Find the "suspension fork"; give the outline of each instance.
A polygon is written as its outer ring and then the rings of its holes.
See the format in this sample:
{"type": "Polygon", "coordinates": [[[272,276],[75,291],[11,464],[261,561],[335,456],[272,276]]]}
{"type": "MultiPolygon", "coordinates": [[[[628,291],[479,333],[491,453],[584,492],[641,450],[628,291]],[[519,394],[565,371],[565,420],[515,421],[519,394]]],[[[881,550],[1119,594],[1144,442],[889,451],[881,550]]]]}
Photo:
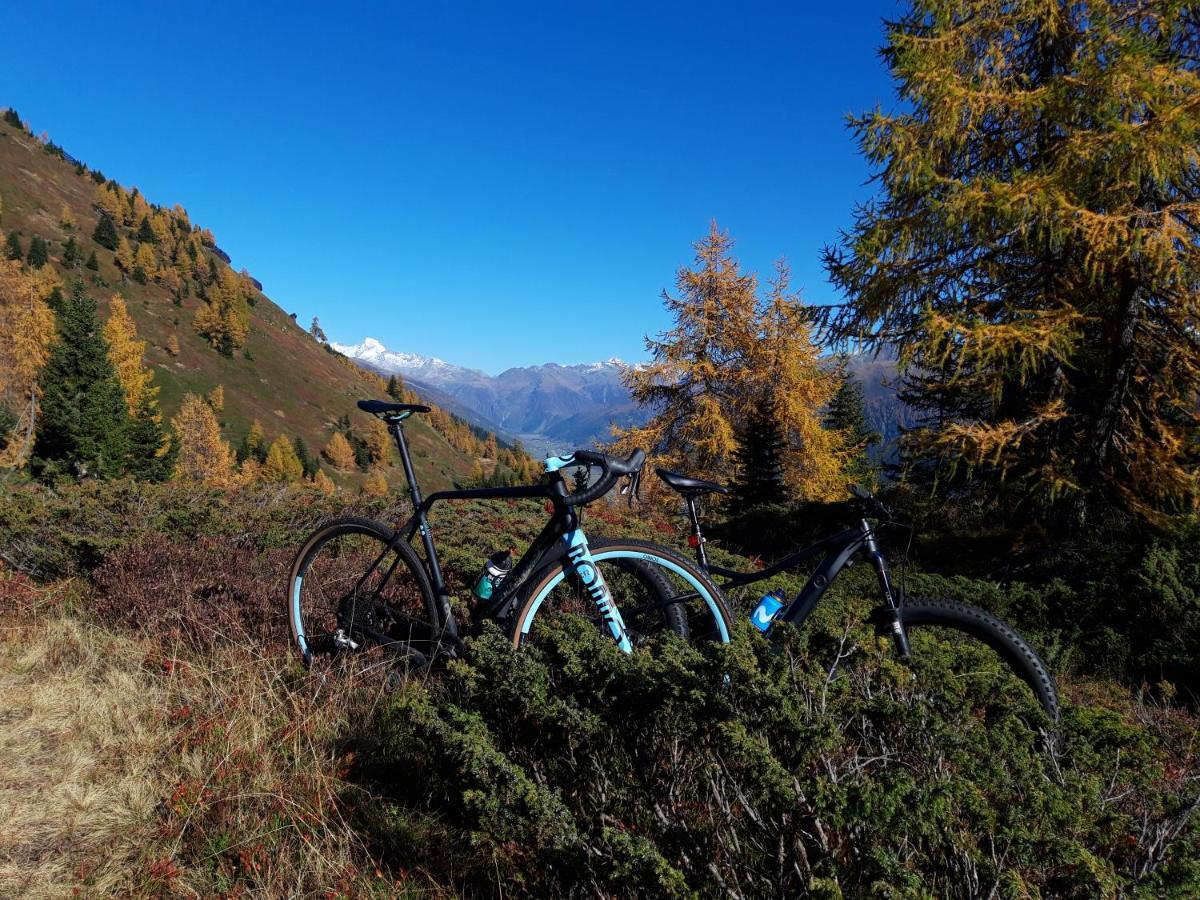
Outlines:
{"type": "Polygon", "coordinates": [[[876,572],[881,591],[888,605],[890,632],[900,657],[907,660],[911,655],[911,646],[899,612],[899,603],[891,582],[889,569],[885,558],[879,547],[869,523],[864,519],[861,524],[864,535],[864,553],[870,561],[876,572]]]}

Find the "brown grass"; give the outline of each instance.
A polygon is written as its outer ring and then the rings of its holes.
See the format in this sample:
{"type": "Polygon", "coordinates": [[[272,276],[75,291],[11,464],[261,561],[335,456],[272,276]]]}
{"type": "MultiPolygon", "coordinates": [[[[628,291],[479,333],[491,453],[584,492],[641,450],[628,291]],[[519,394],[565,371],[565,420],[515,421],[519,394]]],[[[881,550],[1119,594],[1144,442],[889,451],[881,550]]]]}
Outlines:
{"type": "Polygon", "coordinates": [[[0,605],[5,612],[0,645],[0,896],[343,897],[443,894],[426,877],[379,868],[350,823],[357,807],[373,800],[343,780],[353,758],[349,742],[357,723],[367,721],[379,690],[308,676],[284,650],[260,651],[254,643],[184,643],[178,632],[165,641],[151,634],[131,635],[84,622],[64,610],[63,589],[40,589],[0,572],[0,605]]]}

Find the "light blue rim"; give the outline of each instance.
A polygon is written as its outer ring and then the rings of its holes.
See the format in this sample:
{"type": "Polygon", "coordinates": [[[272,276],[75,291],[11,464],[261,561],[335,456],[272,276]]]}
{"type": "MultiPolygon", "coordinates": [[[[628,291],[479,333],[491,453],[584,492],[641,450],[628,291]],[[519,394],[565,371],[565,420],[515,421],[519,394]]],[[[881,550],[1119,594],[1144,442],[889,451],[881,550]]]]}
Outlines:
{"type": "Polygon", "coordinates": [[[300,595],[303,580],[303,576],[297,576],[294,582],[292,600],[292,618],[296,639],[303,657],[307,660],[309,653],[309,649],[306,639],[300,608],[300,595]]]}
{"type": "MultiPolygon", "coordinates": [[[[602,550],[591,554],[592,559],[598,562],[613,559],[635,559],[660,565],[677,574],[692,586],[699,596],[703,598],[718,626],[722,643],[730,643],[729,632],[715,600],[704,586],[691,574],[668,558],[641,551],[615,550],[602,550]]],[[[522,637],[526,636],[543,602],[549,594],[565,577],[565,569],[558,573],[542,591],[535,598],[522,628],[522,637]]]]}

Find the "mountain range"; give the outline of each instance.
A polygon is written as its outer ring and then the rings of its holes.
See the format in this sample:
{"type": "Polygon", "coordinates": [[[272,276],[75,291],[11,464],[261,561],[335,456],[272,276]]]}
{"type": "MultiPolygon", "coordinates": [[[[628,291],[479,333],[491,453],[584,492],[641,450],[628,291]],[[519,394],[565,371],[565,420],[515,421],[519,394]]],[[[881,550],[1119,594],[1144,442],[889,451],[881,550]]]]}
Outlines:
{"type": "MultiPolygon", "coordinates": [[[[636,404],[620,377],[628,365],[618,359],[579,365],[546,364],[508,369],[496,376],[420,354],[390,350],[377,339],[369,337],[357,344],[332,343],[332,348],[379,375],[400,375],[410,389],[505,441],[519,440],[535,455],[562,452],[608,440],[613,426],[643,425],[650,412],[636,404]]],[[[896,364],[890,355],[851,354],[849,369],[863,385],[867,418],[882,438],[875,455],[893,457],[900,429],[909,424],[910,414],[896,396],[896,364]]]]}
{"type": "Polygon", "coordinates": [[[610,438],[612,425],[625,427],[645,423],[649,414],[635,403],[620,378],[627,365],[618,359],[586,364],[562,365],[555,363],[508,369],[495,376],[428,356],[390,350],[370,336],[358,344],[332,343],[332,348],[380,375],[400,375],[409,388],[508,443],[518,439],[535,455],[587,447],[610,438]]]}

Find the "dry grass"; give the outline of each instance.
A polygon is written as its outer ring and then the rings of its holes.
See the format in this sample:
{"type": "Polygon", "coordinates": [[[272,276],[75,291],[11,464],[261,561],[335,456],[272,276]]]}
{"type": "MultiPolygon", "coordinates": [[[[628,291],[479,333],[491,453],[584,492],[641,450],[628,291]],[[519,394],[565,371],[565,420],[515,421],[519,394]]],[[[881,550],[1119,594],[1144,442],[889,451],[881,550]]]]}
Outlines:
{"type": "Polygon", "coordinates": [[[150,636],[135,637],[89,624],[65,611],[53,592],[0,574],[0,811],[0,897],[118,896],[151,897],[345,897],[443,894],[419,873],[393,873],[375,863],[352,824],[356,805],[373,801],[342,779],[351,764],[354,724],[368,718],[376,691],[305,675],[285,649],[219,641],[168,646],[150,636]]]}
{"type": "Polygon", "coordinates": [[[32,619],[0,630],[0,810],[0,896],[65,897],[77,886],[101,894],[126,893],[135,887],[129,877],[144,867],[146,850],[156,844],[157,808],[167,776],[157,764],[171,737],[160,727],[164,688],[140,669],[141,649],[136,641],[100,632],[64,616],[32,619]]]}

